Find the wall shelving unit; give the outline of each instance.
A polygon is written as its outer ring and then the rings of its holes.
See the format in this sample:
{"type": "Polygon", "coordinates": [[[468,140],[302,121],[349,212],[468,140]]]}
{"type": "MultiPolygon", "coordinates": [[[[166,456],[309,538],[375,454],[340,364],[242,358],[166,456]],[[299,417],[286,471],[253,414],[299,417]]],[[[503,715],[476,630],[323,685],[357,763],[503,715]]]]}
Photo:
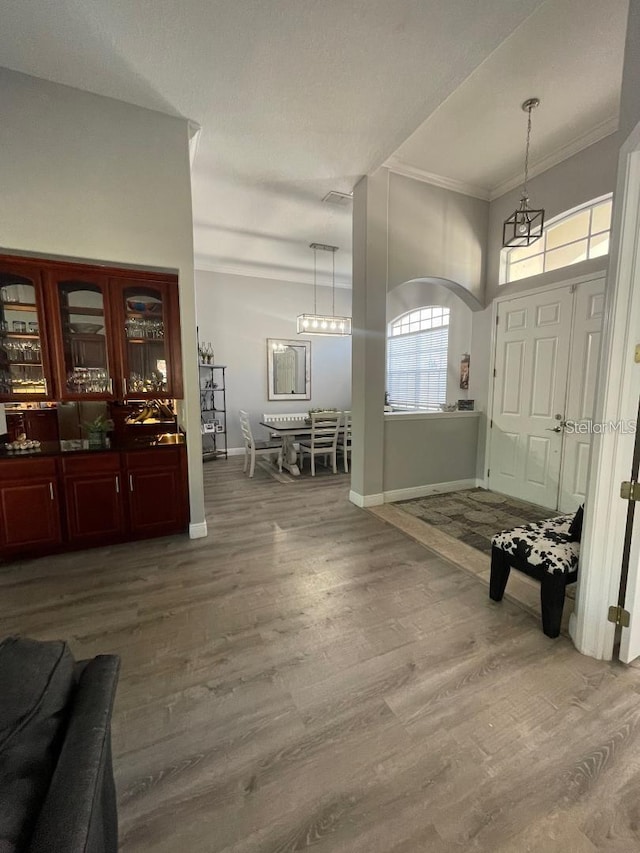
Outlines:
{"type": "Polygon", "coordinates": [[[226,377],[226,366],[199,362],[201,426],[203,449],[203,460],[207,461],[218,458],[228,458],[227,439],[226,377]]]}

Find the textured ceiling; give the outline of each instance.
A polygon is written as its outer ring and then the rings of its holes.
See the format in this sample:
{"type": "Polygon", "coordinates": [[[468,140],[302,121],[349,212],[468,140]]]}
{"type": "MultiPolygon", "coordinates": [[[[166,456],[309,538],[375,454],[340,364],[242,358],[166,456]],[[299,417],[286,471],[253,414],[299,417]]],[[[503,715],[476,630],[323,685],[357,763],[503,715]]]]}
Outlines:
{"type": "MultiPolygon", "coordinates": [[[[424,122],[425,141],[414,135],[398,153],[415,167],[491,188],[515,173],[523,142],[522,114],[517,115],[520,100],[533,93],[544,98],[550,129],[539,128],[553,146],[562,141],[557,120],[566,110],[566,126],[579,133],[614,110],[613,79],[619,80],[620,29],[624,0],[607,0],[598,19],[593,0],[327,0],[91,0],[1,0],[0,61],[8,68],[190,119],[202,127],[193,176],[196,265],[307,281],[312,264],[311,241],[339,245],[336,261],[339,278],[350,279],[351,210],[320,203],[329,190],[351,191],[358,178],[384,162],[424,122]],[[524,42],[535,39],[539,51],[551,41],[557,46],[545,56],[545,87],[535,62],[512,81],[493,53],[516,29],[514,46],[530,23],[534,28],[524,42]],[[592,63],[576,63],[571,79],[586,73],[583,89],[594,92],[593,104],[585,97],[573,111],[570,91],[562,107],[546,107],[549,96],[564,78],[566,58],[595,53],[592,63]],[[565,6],[588,7],[590,15],[567,17],[565,6]],[[465,88],[476,78],[483,95],[465,95],[465,88]],[[484,119],[486,127],[478,144],[478,128],[484,119]],[[502,147],[492,160],[495,143],[502,147]]],[[[506,42],[507,57],[518,51],[506,42]]]]}
{"type": "Polygon", "coordinates": [[[391,162],[464,183],[470,191],[482,197],[497,197],[522,180],[527,117],[520,107],[527,97],[538,97],[542,104],[532,113],[531,175],[609,133],[617,128],[628,0],[553,0],[544,4],[495,51],[395,152],[391,162]]]}

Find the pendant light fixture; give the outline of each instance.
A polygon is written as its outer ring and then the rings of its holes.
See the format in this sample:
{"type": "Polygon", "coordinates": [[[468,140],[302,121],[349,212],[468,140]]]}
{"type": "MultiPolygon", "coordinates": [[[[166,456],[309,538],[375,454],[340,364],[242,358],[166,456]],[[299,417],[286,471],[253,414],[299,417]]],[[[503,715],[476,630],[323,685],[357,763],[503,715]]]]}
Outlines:
{"type": "Polygon", "coordinates": [[[526,246],[530,245],[542,236],[544,221],[544,209],[530,209],[527,189],[531,124],[531,111],[539,106],[540,100],[534,97],[523,102],[522,109],[528,113],[524,183],[519,207],[513,214],[504,221],[503,230],[503,247],[526,246]]]}
{"type": "Polygon", "coordinates": [[[310,247],[314,252],[314,309],[313,314],[302,314],[297,317],[297,333],[311,335],[346,336],[351,335],[352,327],[351,317],[335,316],[335,253],[339,247],[316,243],[311,243],[310,247]],[[318,314],[317,309],[317,255],[318,251],[332,252],[332,314],[318,314]]]}

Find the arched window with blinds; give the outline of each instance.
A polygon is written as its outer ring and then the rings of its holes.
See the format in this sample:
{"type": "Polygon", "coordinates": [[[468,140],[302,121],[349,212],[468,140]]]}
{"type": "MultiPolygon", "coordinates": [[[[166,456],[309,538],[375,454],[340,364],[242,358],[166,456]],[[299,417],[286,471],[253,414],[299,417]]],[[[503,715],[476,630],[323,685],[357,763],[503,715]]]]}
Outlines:
{"type": "Polygon", "coordinates": [[[449,309],[442,306],[427,306],[412,310],[398,317],[389,324],[387,339],[387,390],[389,403],[396,409],[437,411],[442,403],[446,402],[449,317],[449,309]]]}

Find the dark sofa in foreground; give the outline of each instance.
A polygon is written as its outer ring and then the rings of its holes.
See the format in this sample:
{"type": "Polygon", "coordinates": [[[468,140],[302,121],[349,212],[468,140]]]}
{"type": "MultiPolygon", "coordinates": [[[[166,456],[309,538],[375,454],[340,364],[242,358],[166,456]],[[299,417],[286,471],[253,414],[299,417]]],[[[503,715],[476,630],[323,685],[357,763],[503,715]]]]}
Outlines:
{"type": "Polygon", "coordinates": [[[100,656],[88,661],[76,662],[64,641],[40,642],[24,638],[10,637],[0,642],[0,853],[117,853],[117,812],[111,756],[110,724],[119,668],[119,657],[100,656]]]}

